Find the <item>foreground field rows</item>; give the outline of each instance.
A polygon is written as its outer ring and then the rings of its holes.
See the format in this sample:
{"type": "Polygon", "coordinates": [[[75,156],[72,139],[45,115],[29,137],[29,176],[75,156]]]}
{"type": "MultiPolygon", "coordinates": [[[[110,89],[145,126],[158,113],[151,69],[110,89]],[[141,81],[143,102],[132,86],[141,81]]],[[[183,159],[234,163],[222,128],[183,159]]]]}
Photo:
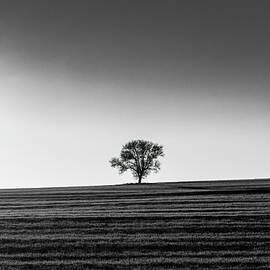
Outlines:
{"type": "Polygon", "coordinates": [[[150,184],[140,186],[134,185],[71,188],[4,190],[0,192],[0,263],[1,269],[270,269],[270,182],[257,180],[257,182],[218,182],[150,184]]]}

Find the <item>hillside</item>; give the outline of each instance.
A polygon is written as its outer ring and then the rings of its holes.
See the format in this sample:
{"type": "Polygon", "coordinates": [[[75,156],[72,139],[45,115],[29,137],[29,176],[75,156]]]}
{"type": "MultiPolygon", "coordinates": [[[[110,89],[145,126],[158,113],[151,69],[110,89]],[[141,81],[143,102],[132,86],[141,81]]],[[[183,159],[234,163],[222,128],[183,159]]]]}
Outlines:
{"type": "Polygon", "coordinates": [[[0,269],[270,269],[270,179],[256,180],[177,182],[137,185],[131,185],[30,189],[8,189],[0,191],[0,269]]]}

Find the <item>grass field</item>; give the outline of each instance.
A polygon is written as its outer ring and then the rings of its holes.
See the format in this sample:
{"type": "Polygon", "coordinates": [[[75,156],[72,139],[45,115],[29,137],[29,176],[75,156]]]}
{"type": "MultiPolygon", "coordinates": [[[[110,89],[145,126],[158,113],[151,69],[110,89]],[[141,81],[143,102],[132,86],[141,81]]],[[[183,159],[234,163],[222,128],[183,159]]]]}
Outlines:
{"type": "Polygon", "coordinates": [[[110,186],[61,188],[2,190],[0,196],[0,269],[122,269],[270,269],[270,180],[245,181],[192,182],[110,186]]]}

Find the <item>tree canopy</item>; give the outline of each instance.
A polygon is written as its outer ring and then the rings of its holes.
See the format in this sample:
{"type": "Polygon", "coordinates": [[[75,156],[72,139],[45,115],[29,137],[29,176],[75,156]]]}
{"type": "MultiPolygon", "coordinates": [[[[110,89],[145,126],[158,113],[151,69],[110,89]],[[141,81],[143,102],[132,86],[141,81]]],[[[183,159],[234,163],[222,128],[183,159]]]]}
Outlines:
{"type": "Polygon", "coordinates": [[[149,174],[153,171],[157,173],[160,169],[161,162],[157,159],[164,156],[163,147],[162,145],[156,144],[152,142],[143,140],[133,140],[123,145],[119,158],[112,158],[110,161],[111,166],[115,168],[119,169],[119,173],[121,174],[129,170],[132,172],[133,176],[137,179],[139,184],[141,183],[142,179],[146,178],[149,174]]]}

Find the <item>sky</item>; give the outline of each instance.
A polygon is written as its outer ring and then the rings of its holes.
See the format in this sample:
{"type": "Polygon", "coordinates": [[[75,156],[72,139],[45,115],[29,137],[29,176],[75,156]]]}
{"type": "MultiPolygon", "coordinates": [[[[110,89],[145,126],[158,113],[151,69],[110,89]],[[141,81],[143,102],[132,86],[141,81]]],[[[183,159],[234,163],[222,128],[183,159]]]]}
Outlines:
{"type": "Polygon", "coordinates": [[[162,161],[161,171],[148,177],[148,182],[214,179],[229,179],[270,177],[269,155],[270,151],[270,35],[269,1],[231,0],[222,1],[210,0],[129,0],[0,0],[0,188],[96,185],[118,184],[136,182],[129,173],[120,176],[109,164],[109,158],[119,155],[122,145],[133,139],[149,140],[164,145],[165,156],[162,161]]]}

